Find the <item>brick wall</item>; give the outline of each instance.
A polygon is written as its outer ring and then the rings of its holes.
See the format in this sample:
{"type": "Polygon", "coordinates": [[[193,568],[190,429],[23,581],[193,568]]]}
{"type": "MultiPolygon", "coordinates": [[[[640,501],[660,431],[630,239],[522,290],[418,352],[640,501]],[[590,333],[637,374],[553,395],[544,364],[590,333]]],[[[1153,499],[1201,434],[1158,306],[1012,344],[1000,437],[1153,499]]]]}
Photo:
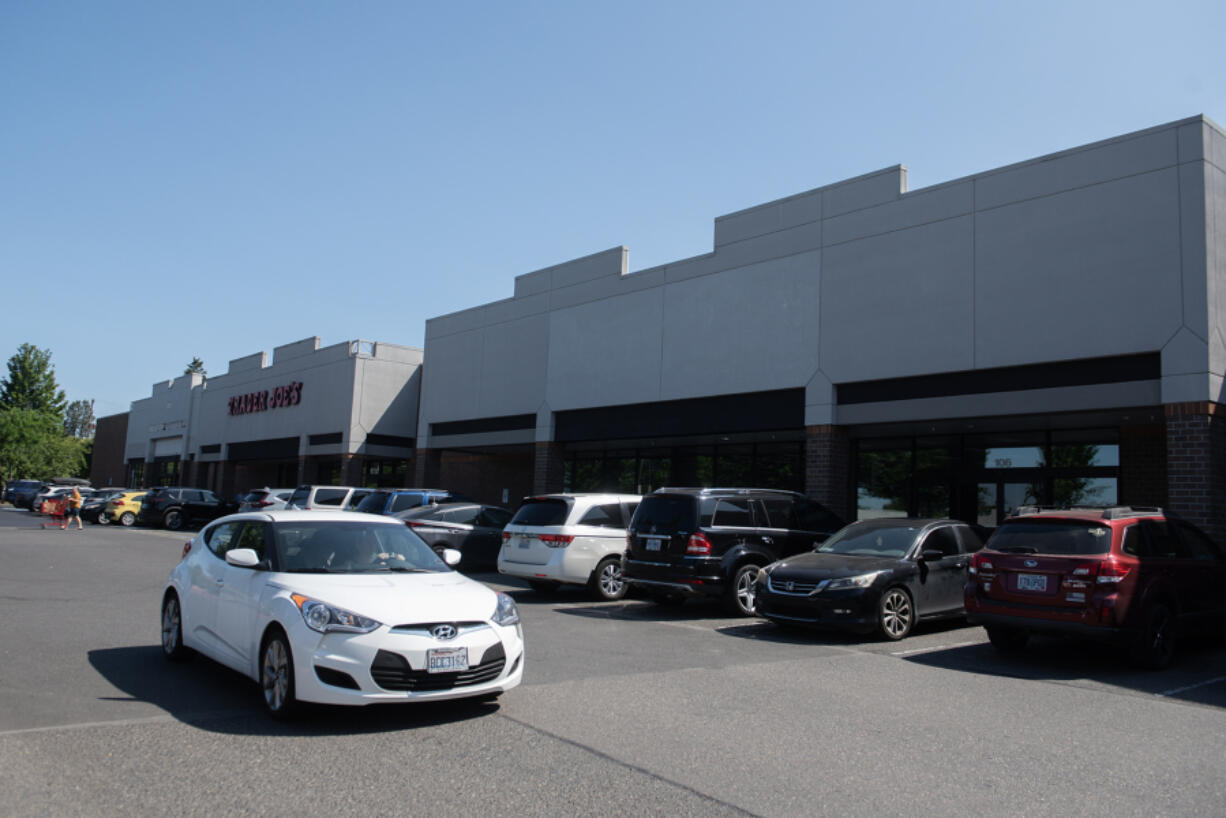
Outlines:
{"type": "Polygon", "coordinates": [[[549,442],[537,442],[535,446],[535,453],[533,473],[533,494],[540,494],[562,492],[565,477],[564,466],[563,448],[560,444],[549,442]]]}
{"type": "MultiPolygon", "coordinates": [[[[515,510],[524,496],[532,493],[533,456],[530,450],[509,447],[504,450],[487,451],[478,453],[448,452],[442,456],[438,486],[459,492],[478,501],[515,510]]],[[[428,484],[428,488],[437,484],[428,484]]]]}
{"type": "Polygon", "coordinates": [[[1226,411],[1220,403],[1204,402],[1169,404],[1165,407],[1166,423],[1168,505],[1172,510],[1202,528],[1220,543],[1226,543],[1226,411]]]}
{"type": "Polygon", "coordinates": [[[850,437],[842,427],[830,425],[805,427],[805,491],[808,496],[824,505],[847,520],[855,519],[855,505],[850,481],[851,451],[850,437]]]}

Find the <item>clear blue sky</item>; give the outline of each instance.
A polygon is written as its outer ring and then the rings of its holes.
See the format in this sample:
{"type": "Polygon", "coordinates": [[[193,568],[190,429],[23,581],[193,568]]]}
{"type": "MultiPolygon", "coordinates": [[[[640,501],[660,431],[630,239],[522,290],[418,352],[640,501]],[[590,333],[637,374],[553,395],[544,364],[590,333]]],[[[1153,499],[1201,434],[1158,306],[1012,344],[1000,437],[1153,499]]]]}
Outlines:
{"type": "Polygon", "coordinates": [[[625,243],[632,271],[710,251],[714,217],[901,162],[913,189],[1200,113],[1226,125],[1226,2],[717,2],[248,2],[7,2],[0,11],[0,362],[26,341],[51,351],[58,380],[70,399],[95,399],[98,416],[121,412],[199,355],[212,375],[224,373],[230,360],[318,334],[325,345],[358,338],[421,346],[425,319],[511,296],[514,276],[625,243]]]}

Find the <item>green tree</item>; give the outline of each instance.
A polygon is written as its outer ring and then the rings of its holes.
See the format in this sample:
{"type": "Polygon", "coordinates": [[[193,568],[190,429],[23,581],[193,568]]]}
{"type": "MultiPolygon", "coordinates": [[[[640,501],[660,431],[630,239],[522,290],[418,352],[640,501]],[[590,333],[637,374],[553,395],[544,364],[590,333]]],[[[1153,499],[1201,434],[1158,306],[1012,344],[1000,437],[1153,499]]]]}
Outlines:
{"type": "Polygon", "coordinates": [[[185,369],[183,374],[199,374],[202,376],[208,376],[202,360],[198,357],[194,357],[185,369]]]}
{"type": "Polygon", "coordinates": [[[0,381],[0,408],[30,410],[51,416],[57,425],[61,422],[67,404],[65,393],[59,388],[50,361],[52,353],[27,343],[21,345],[16,354],[8,360],[8,377],[0,381]]]}
{"type": "Polygon", "coordinates": [[[56,476],[82,476],[86,466],[86,441],[65,436],[60,423],[50,414],[29,409],[0,407],[0,473],[5,480],[27,478],[40,479],[56,476]]]}
{"type": "Polygon", "coordinates": [[[93,401],[77,400],[70,403],[66,408],[63,424],[65,434],[70,437],[88,439],[94,437],[94,424],[93,401]]]}

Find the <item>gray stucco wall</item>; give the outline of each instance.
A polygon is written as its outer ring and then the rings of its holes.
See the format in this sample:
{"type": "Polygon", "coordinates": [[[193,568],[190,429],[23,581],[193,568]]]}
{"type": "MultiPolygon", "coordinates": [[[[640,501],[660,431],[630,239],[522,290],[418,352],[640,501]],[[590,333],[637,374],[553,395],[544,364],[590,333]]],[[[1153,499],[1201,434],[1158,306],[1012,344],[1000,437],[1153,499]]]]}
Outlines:
{"type": "MultiPolygon", "coordinates": [[[[154,385],[152,397],[133,402],[128,425],[127,458],[153,456],[156,439],[174,437],[178,439],[176,454],[198,453],[201,446],[223,444],[220,453],[197,455],[201,463],[226,459],[225,444],[299,436],[300,454],[323,455],[357,453],[370,433],[411,439],[416,432],[422,350],[377,342],[349,341],[321,348],[319,339],[313,337],[274,348],[271,363],[265,351],[231,361],[226,372],[204,380],[196,375],[154,385]],[[302,382],[301,399],[298,404],[235,415],[229,414],[229,398],[249,393],[274,390],[294,382],[302,382]],[[342,432],[342,443],[308,446],[309,435],[342,432]]],[[[404,447],[373,446],[368,453],[405,456],[404,447]]]]}
{"type": "Polygon", "coordinates": [[[1226,136],[1204,117],[1195,117],[907,193],[905,168],[891,168],[717,218],[712,253],[627,275],[626,248],[617,248],[516,278],[514,297],[427,321],[420,443],[428,445],[428,423],[537,412],[541,439],[548,439],[550,411],[807,386],[807,424],[1041,411],[1219,399],[1226,353],[1221,320],[1226,311],[1222,246],[1226,227],[1226,136]],[[1152,351],[1162,351],[1162,382],[1122,388],[1043,390],[1019,397],[836,408],[832,385],[837,383],[1152,351]]]}

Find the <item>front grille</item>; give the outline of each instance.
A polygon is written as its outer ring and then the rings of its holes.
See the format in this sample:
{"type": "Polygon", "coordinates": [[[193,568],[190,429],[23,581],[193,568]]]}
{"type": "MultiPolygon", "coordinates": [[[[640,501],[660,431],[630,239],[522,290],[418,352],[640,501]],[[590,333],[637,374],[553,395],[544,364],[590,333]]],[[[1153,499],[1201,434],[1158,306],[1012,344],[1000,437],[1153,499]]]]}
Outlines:
{"type": "Polygon", "coordinates": [[[506,659],[505,652],[501,643],[497,643],[486,650],[479,663],[464,671],[453,673],[429,673],[424,669],[414,669],[404,656],[380,649],[371,666],[371,675],[377,685],[385,690],[415,692],[438,691],[485,683],[497,678],[504,670],[506,659]]]}
{"type": "Polygon", "coordinates": [[[815,592],[823,582],[809,582],[780,579],[768,574],[767,581],[767,588],[772,592],[786,595],[807,596],[815,592]]]}

